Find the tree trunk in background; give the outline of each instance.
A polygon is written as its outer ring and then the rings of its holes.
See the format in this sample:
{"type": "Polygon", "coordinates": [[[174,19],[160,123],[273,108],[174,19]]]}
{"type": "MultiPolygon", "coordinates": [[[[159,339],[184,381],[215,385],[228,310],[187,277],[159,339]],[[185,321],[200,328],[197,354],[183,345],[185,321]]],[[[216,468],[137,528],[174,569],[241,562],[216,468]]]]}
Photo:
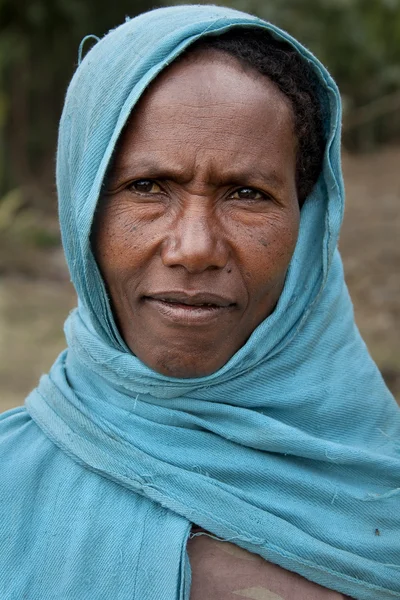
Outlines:
{"type": "Polygon", "coordinates": [[[29,92],[30,88],[29,66],[26,57],[11,68],[10,79],[9,118],[7,129],[7,144],[5,150],[5,156],[7,163],[7,171],[5,175],[9,188],[19,187],[31,181],[32,175],[29,152],[30,110],[29,92]],[[7,146],[9,150],[7,153],[7,146]]]}

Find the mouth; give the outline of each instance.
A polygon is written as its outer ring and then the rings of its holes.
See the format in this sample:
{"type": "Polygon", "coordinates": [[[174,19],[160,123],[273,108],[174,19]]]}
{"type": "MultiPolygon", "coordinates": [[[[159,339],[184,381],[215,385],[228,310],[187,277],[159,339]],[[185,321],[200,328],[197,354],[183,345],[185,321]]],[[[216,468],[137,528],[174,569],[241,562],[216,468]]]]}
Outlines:
{"type": "Polygon", "coordinates": [[[144,296],[143,300],[156,310],[165,318],[176,323],[185,325],[192,324],[205,324],[219,316],[223,313],[229,312],[237,306],[231,299],[214,294],[206,293],[164,292],[144,296]]]}
{"type": "Polygon", "coordinates": [[[196,307],[227,308],[231,307],[236,304],[231,299],[207,292],[191,293],[184,292],[178,291],[180,292],[163,292],[151,294],[143,297],[146,299],[160,301],[168,304],[181,305],[191,307],[196,307]]]}

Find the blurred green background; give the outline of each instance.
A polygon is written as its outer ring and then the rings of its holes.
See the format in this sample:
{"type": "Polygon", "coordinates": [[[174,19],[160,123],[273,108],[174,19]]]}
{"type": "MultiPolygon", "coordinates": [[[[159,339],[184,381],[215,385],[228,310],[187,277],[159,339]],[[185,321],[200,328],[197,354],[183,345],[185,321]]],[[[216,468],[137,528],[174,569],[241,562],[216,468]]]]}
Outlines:
{"type": "MultiPolygon", "coordinates": [[[[77,65],[78,46],[84,35],[91,34],[101,36],[130,16],[169,3],[140,0],[120,0],[100,4],[92,0],[0,0],[0,410],[22,403],[26,394],[64,346],[62,323],[75,301],[60,247],[54,178],[57,127],[67,84],[77,65]]],[[[341,245],[347,280],[355,306],[356,318],[363,335],[389,386],[400,399],[400,0],[233,0],[219,3],[256,14],[281,26],[307,46],[327,65],[340,86],[344,107],[344,167],[347,195],[347,205],[341,245]]]]}

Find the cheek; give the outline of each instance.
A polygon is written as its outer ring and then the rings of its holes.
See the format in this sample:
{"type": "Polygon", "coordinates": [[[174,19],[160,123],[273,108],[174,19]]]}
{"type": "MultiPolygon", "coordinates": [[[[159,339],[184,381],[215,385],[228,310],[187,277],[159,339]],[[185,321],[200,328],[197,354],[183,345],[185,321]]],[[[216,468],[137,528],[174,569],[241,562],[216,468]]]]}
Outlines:
{"type": "Polygon", "coordinates": [[[145,234],[137,219],[133,218],[132,211],[122,209],[117,206],[103,207],[96,220],[93,246],[96,259],[106,283],[110,288],[114,285],[121,287],[128,277],[139,271],[144,262],[146,252],[151,236],[145,234]],[[146,239],[147,245],[143,244],[146,239]]]}
{"type": "Polygon", "coordinates": [[[268,295],[274,289],[279,288],[279,294],[282,289],[288,267],[293,254],[297,240],[299,227],[299,212],[294,210],[290,215],[276,216],[270,218],[250,233],[246,251],[244,276],[247,280],[250,296],[256,302],[268,295]]]}

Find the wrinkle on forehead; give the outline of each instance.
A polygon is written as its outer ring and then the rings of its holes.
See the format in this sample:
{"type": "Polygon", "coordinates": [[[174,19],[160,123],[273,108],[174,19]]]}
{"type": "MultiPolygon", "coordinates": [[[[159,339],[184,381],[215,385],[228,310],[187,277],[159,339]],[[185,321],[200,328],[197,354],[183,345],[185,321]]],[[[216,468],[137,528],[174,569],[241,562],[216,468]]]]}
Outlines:
{"type": "MultiPolygon", "coordinates": [[[[288,175],[280,170],[286,167],[278,158],[290,148],[294,162],[297,148],[293,127],[293,112],[289,100],[267,77],[242,70],[239,61],[229,55],[223,56],[224,70],[217,69],[200,55],[172,65],[158,78],[141,99],[133,113],[118,146],[119,159],[113,172],[116,178],[139,172],[141,177],[171,179],[184,183],[196,178],[213,183],[244,183],[250,179],[263,181],[277,189],[288,175]],[[260,107],[264,104],[265,108],[260,117],[260,107]]],[[[217,52],[218,64],[221,65],[221,53],[217,52]]]]}
{"type": "MultiPolygon", "coordinates": [[[[130,120],[138,130],[148,127],[152,111],[158,111],[160,123],[182,124],[192,129],[201,130],[202,123],[217,118],[224,127],[235,117],[235,126],[229,134],[235,136],[235,129],[249,125],[249,117],[254,110],[259,111],[260,103],[265,102],[273,106],[275,122],[277,126],[288,119],[294,124],[293,108],[290,101],[268,77],[260,74],[250,66],[245,66],[237,59],[224,52],[203,50],[189,55],[173,63],[157,77],[145,92],[134,109],[130,120]],[[214,69],[212,65],[221,63],[221,58],[225,67],[223,72],[219,69],[214,69]],[[196,126],[192,125],[194,116],[198,122],[196,126]],[[196,71],[196,78],[192,77],[194,67],[196,71]],[[241,75],[238,86],[238,70],[241,75]]],[[[252,135],[262,133],[253,129],[252,135]]]]}
{"type": "MultiPolygon", "coordinates": [[[[190,161],[194,168],[189,170],[185,161],[178,161],[179,157],[171,157],[167,165],[164,160],[157,161],[157,156],[155,151],[150,158],[147,152],[142,155],[136,153],[132,160],[124,164],[118,164],[113,171],[114,179],[129,177],[129,174],[139,172],[149,179],[170,179],[183,184],[192,180],[196,175],[215,184],[240,184],[251,179],[266,183],[278,189],[283,185],[283,181],[278,172],[268,165],[268,161],[266,158],[264,168],[254,165],[251,154],[236,156],[232,154],[229,166],[217,165],[214,160],[210,161],[198,154],[190,161]]],[[[207,152],[209,149],[202,149],[207,152]]]]}

